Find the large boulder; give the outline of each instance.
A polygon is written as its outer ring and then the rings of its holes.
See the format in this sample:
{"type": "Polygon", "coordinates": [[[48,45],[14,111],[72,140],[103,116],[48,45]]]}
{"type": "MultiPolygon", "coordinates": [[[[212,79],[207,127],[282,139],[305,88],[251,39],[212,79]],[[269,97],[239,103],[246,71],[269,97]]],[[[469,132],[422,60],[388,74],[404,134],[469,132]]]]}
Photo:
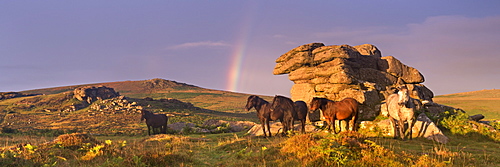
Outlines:
{"type": "Polygon", "coordinates": [[[313,84],[305,83],[301,84],[294,84],[290,92],[292,97],[292,100],[296,101],[300,100],[307,101],[311,101],[315,92],[315,88],[313,84]]]}
{"type": "Polygon", "coordinates": [[[286,74],[299,68],[307,64],[311,64],[312,62],[312,51],[317,48],[325,45],[321,43],[313,43],[309,44],[303,45],[291,50],[280,57],[275,62],[279,63],[279,67],[276,68],[274,72],[275,75],[282,74],[286,74]]]}
{"type": "MultiPolygon", "coordinates": [[[[449,138],[443,134],[443,132],[438,128],[436,124],[424,114],[418,115],[417,120],[412,128],[412,138],[421,137],[441,143],[446,144],[449,140],[449,138]]],[[[386,119],[379,122],[363,121],[359,127],[362,129],[374,130],[376,126],[377,127],[382,130],[382,135],[389,137],[394,137],[394,129],[389,119],[386,119]]]]}
{"type": "Polygon", "coordinates": [[[362,45],[354,46],[358,52],[362,55],[368,56],[372,56],[379,57],[379,59],[382,55],[379,49],[373,45],[368,44],[364,44],[362,45]]]}
{"type": "Polygon", "coordinates": [[[424,82],[424,78],[422,74],[416,69],[408,66],[404,64],[397,59],[392,56],[388,56],[386,57],[382,57],[378,64],[379,66],[379,70],[381,70],[391,74],[402,79],[405,83],[420,83],[424,82]]]}
{"type": "Polygon", "coordinates": [[[380,114],[381,107],[384,103],[387,96],[393,93],[394,87],[405,84],[410,90],[412,97],[416,99],[431,101],[434,95],[431,90],[420,83],[424,82],[424,77],[417,69],[407,66],[393,56],[383,57],[379,49],[375,46],[368,44],[355,46],[343,45],[336,45],[326,46],[320,42],[303,45],[289,51],[278,58],[273,73],[276,75],[285,74],[289,74],[289,79],[295,83],[291,90],[292,100],[301,100],[309,103],[313,97],[324,97],[335,101],[339,101],[348,97],[354,98],[361,103],[362,114],[360,116],[361,120],[371,119],[380,114]]]}

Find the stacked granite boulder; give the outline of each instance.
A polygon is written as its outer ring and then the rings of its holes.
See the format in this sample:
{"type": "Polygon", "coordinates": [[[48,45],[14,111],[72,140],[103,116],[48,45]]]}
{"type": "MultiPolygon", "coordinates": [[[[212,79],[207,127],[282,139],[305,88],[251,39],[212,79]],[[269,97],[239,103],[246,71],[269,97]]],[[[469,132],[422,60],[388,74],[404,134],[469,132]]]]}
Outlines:
{"type": "Polygon", "coordinates": [[[417,69],[407,66],[397,59],[391,56],[383,57],[380,51],[374,45],[366,44],[357,46],[341,45],[336,45],[326,46],[322,43],[312,43],[297,47],[280,56],[276,61],[276,65],[273,72],[276,75],[289,74],[289,79],[295,83],[290,91],[293,101],[300,100],[310,102],[313,97],[325,97],[335,101],[339,101],[348,97],[354,98],[362,104],[361,111],[361,119],[370,119],[380,114],[383,103],[386,97],[393,92],[393,88],[397,85],[405,84],[412,91],[411,96],[422,101],[432,101],[433,96],[433,92],[422,84],[425,81],[423,76],[417,69]]]}

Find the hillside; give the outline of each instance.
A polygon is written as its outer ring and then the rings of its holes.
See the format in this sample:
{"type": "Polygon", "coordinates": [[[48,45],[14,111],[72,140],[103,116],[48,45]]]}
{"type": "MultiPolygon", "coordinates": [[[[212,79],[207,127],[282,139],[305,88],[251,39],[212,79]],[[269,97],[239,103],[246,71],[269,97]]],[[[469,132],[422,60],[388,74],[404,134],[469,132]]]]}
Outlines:
{"type": "Polygon", "coordinates": [[[469,115],[483,114],[487,120],[492,120],[492,119],[496,120],[500,119],[500,90],[496,89],[490,90],[484,90],[468,92],[436,96],[433,100],[438,103],[451,106],[465,110],[469,115]]]}
{"type": "MultiPolygon", "coordinates": [[[[226,128],[230,125],[215,127],[216,133],[198,133],[193,129],[210,128],[202,123],[211,119],[232,121],[237,120],[257,121],[254,112],[245,112],[243,107],[249,94],[238,93],[207,89],[191,85],[161,79],[103,83],[32,90],[0,100],[0,142],[4,143],[0,148],[0,166],[167,166],[328,166],[493,166],[500,163],[498,151],[500,138],[497,131],[493,133],[479,123],[471,123],[467,116],[454,118],[443,126],[463,128],[458,134],[453,130],[444,130],[445,134],[451,138],[448,144],[441,144],[422,138],[404,141],[390,138],[368,136],[372,131],[344,132],[337,134],[319,133],[291,134],[287,137],[254,137],[244,132],[226,133],[226,128]],[[159,113],[170,114],[169,124],[187,122],[196,124],[196,128],[190,128],[185,132],[146,136],[146,126],[138,111],[143,109],[159,113]],[[114,89],[122,95],[108,99],[95,99],[88,104],[75,98],[74,88],[92,85],[102,85],[114,89]],[[475,125],[477,130],[463,129],[475,125]],[[71,108],[81,105],[85,108],[71,108]]],[[[498,100],[498,93],[479,92],[475,93],[438,96],[436,100],[460,100],[464,101],[485,100],[498,100]]],[[[268,101],[273,97],[262,96],[268,101]]]]}
{"type": "MultiPolygon", "coordinates": [[[[129,81],[113,82],[79,85],[51,88],[31,90],[20,92],[26,94],[55,94],[74,90],[76,88],[84,86],[94,86],[101,85],[113,88],[122,95],[127,97],[141,99],[148,97],[155,99],[168,98],[172,98],[191,103],[195,106],[206,109],[225,112],[244,112],[244,106],[246,103],[246,98],[250,95],[239,93],[208,89],[179,82],[155,78],[155,79],[136,81],[129,81]]],[[[271,97],[263,97],[267,100],[271,100],[271,97]]]]}
{"type": "MultiPolygon", "coordinates": [[[[62,133],[75,131],[102,134],[134,134],[143,133],[144,122],[139,121],[141,108],[157,113],[171,114],[169,123],[184,122],[191,122],[200,127],[206,120],[213,119],[232,121],[246,120],[255,122],[257,120],[254,111],[248,112],[244,110],[248,94],[207,89],[195,86],[162,79],[152,79],[150,80],[116,82],[89,84],[32,90],[21,92],[19,96],[13,96],[7,99],[0,100],[0,123],[5,128],[1,131],[16,131],[28,133],[62,133]],[[74,98],[73,89],[85,86],[90,87],[98,87],[103,86],[112,88],[122,96],[109,99],[98,99],[88,103],[74,98]]],[[[268,100],[273,97],[262,97],[268,100]]]]}

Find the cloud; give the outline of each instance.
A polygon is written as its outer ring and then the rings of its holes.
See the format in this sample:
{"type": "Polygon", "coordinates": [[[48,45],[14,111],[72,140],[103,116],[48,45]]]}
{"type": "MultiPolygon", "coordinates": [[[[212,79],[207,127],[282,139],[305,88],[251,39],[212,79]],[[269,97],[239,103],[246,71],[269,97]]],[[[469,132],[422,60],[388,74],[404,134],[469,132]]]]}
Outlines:
{"type": "Polygon", "coordinates": [[[276,34],[271,37],[275,38],[286,38],[287,36],[280,34],[276,34]]]}
{"type": "Polygon", "coordinates": [[[337,45],[341,44],[358,45],[367,43],[376,45],[382,52],[384,56],[394,56],[407,65],[417,68],[425,76],[426,80],[425,84],[429,87],[437,94],[455,93],[473,90],[488,89],[496,88],[492,84],[500,82],[500,56],[497,50],[497,46],[500,42],[500,16],[478,17],[470,17],[454,15],[448,16],[436,16],[426,18],[423,22],[389,27],[333,27],[328,31],[311,33],[309,38],[324,40],[326,45],[337,45]]]}
{"type": "Polygon", "coordinates": [[[182,49],[186,49],[202,47],[221,47],[232,46],[229,44],[224,42],[218,41],[220,42],[206,41],[201,41],[199,42],[193,42],[185,43],[168,47],[167,49],[173,49],[171,50],[182,49]]]}

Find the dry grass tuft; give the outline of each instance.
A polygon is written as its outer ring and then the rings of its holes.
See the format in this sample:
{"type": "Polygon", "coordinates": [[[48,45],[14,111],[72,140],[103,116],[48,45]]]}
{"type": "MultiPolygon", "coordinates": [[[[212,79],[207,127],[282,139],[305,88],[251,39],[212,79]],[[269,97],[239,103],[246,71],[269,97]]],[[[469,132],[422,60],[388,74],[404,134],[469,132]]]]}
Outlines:
{"type": "Polygon", "coordinates": [[[65,147],[78,147],[83,145],[87,143],[89,143],[93,145],[96,144],[97,144],[101,143],[89,134],[83,133],[72,133],[70,134],[66,134],[58,136],[53,142],[53,143],[57,143],[65,147]]]}

